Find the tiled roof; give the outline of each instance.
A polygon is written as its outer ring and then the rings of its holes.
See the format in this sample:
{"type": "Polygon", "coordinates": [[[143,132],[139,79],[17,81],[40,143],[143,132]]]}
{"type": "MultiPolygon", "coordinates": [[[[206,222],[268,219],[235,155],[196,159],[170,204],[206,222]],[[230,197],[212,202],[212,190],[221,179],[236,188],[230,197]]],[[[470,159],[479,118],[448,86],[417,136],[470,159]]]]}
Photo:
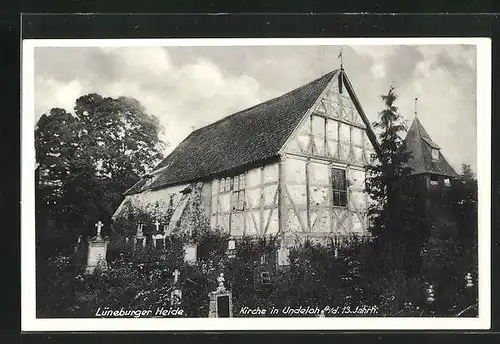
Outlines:
{"type": "Polygon", "coordinates": [[[457,177],[457,174],[444,157],[439,147],[431,138],[416,116],[412,123],[405,139],[408,149],[411,153],[411,157],[408,164],[412,169],[412,174],[421,174],[426,173],[435,174],[452,177],[457,177]],[[432,159],[432,148],[439,149],[439,155],[437,160],[432,159]]]}
{"type": "Polygon", "coordinates": [[[236,113],[204,127],[194,131],[171,152],[155,169],[149,182],[145,177],[125,193],[132,194],[148,189],[155,189],[175,184],[188,182],[219,174],[250,165],[276,157],[281,148],[297,126],[307,111],[312,106],[331,80],[339,71],[335,70],[309,83],[280,96],[236,113]]]}

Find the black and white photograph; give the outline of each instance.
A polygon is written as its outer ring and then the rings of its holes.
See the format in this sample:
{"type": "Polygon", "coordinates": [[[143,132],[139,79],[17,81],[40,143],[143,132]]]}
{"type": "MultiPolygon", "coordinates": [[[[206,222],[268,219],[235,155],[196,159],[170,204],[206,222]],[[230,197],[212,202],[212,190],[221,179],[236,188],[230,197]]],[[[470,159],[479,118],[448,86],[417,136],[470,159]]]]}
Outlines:
{"type": "Polygon", "coordinates": [[[491,71],[490,40],[479,38],[308,39],[25,40],[23,44],[22,183],[22,301],[23,327],[33,330],[118,330],[303,329],[484,329],[490,327],[490,91],[491,71]]]}

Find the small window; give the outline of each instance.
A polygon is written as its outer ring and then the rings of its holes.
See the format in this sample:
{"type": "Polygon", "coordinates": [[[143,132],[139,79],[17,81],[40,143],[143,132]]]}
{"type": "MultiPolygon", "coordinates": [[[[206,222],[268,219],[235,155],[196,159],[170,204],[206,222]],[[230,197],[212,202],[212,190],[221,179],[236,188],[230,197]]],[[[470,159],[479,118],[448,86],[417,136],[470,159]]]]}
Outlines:
{"type": "Polygon", "coordinates": [[[435,148],[432,148],[432,153],[431,151],[432,157],[432,159],[435,160],[439,160],[439,150],[435,148]]]}
{"type": "Polygon", "coordinates": [[[438,185],[439,179],[437,175],[431,175],[430,178],[430,184],[433,185],[438,185]]]}
{"type": "Polygon", "coordinates": [[[347,190],[346,171],[342,169],[332,169],[332,178],[333,200],[333,206],[342,207],[347,207],[347,190]]]}
{"type": "Polygon", "coordinates": [[[450,180],[449,178],[445,178],[444,181],[444,186],[446,187],[450,187],[451,185],[450,180]]]}
{"type": "Polygon", "coordinates": [[[225,186],[224,190],[225,192],[229,192],[231,189],[231,178],[225,178],[225,186]]]}
{"type": "Polygon", "coordinates": [[[223,178],[221,178],[219,182],[219,191],[220,193],[224,192],[225,184],[225,179],[223,178]]]}

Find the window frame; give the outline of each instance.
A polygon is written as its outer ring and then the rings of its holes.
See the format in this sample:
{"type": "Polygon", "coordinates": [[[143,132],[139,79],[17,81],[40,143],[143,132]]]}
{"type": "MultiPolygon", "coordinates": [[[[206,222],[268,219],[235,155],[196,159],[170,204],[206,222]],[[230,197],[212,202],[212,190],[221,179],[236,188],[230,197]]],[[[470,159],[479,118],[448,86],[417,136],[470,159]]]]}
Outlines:
{"type": "Polygon", "coordinates": [[[245,185],[246,187],[245,178],[245,173],[242,173],[235,176],[231,177],[231,211],[236,212],[240,212],[245,210],[245,203],[244,199],[245,195],[245,185]]]}
{"type": "Polygon", "coordinates": [[[341,208],[347,208],[348,204],[348,193],[347,178],[347,174],[345,169],[336,167],[332,167],[330,170],[331,176],[332,203],[332,207],[341,208]],[[338,188],[338,185],[335,185],[335,181],[334,174],[338,171],[342,173],[343,185],[343,189],[338,188]]]}

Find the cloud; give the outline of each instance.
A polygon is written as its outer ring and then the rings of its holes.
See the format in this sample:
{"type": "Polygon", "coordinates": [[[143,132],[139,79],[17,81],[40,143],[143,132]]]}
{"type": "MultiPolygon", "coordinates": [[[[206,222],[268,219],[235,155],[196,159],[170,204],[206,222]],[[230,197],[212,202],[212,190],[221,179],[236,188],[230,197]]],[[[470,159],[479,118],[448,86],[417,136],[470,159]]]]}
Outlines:
{"type": "MultiPolygon", "coordinates": [[[[172,149],[191,132],[192,127],[198,128],[238,111],[289,91],[339,67],[339,46],[269,46],[249,47],[236,46],[232,47],[150,47],[88,48],[35,48],[35,104],[37,117],[53,107],[63,107],[70,112],[79,96],[93,92],[106,96],[129,96],[138,99],[150,113],[158,117],[165,128],[165,139],[169,141],[172,149]]],[[[344,66],[365,111],[372,122],[384,106],[379,96],[386,93],[391,84],[395,85],[398,98],[397,103],[402,115],[409,121],[413,120],[414,98],[418,96],[418,116],[433,138],[442,148],[444,154],[456,169],[464,161],[476,167],[476,52],[474,46],[450,45],[444,46],[344,46],[344,66]]]]}

